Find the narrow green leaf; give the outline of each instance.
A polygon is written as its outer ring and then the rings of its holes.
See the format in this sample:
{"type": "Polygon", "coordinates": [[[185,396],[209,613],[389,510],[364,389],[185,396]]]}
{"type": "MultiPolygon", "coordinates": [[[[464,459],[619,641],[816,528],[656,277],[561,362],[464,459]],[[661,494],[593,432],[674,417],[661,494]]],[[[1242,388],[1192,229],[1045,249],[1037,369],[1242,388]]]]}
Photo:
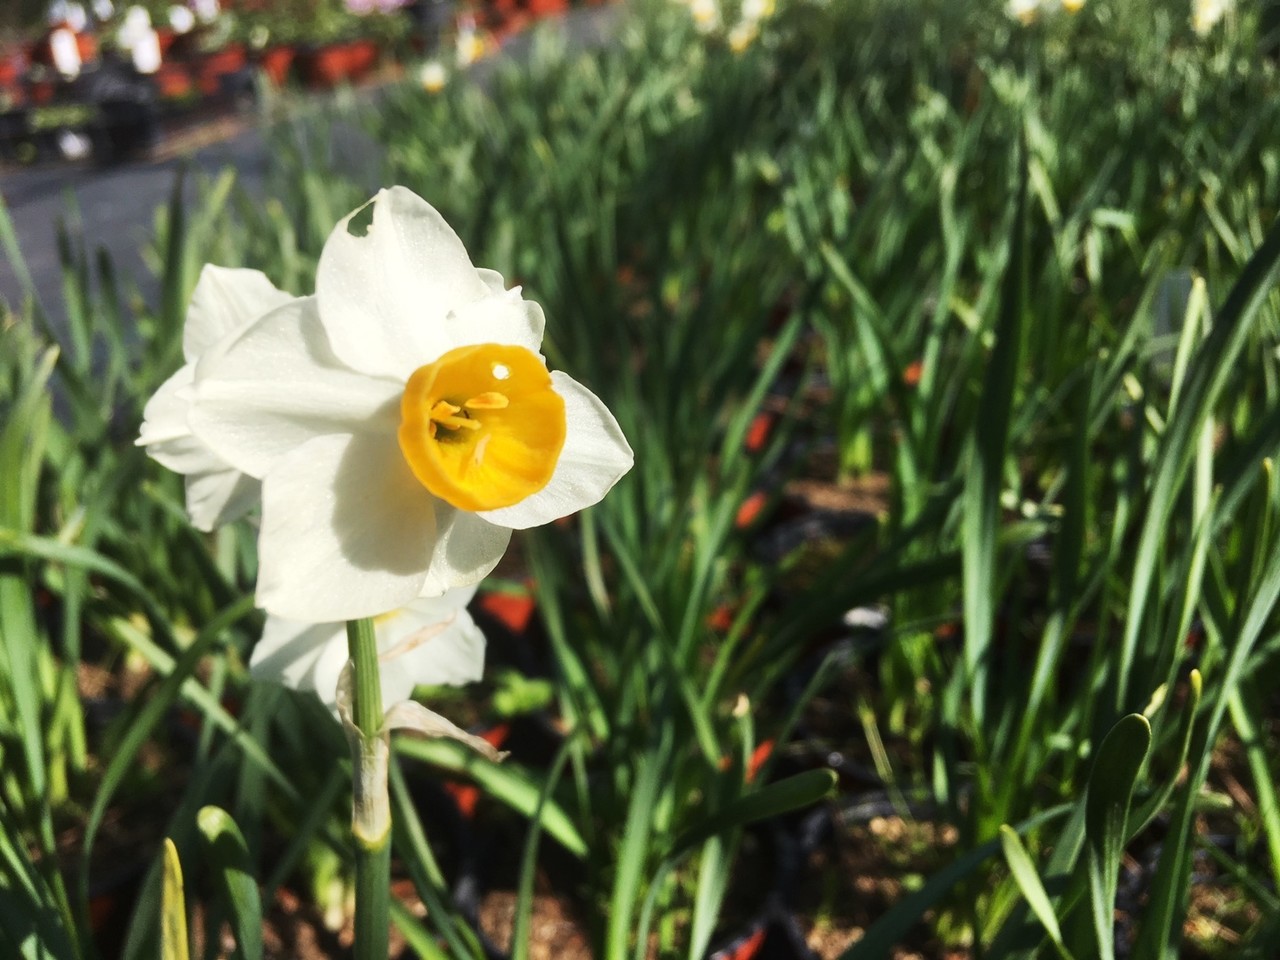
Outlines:
{"type": "Polygon", "coordinates": [[[695,898],[689,935],[688,960],[701,960],[708,955],[708,948],[715,929],[720,919],[720,911],[733,873],[732,866],[734,845],[717,835],[711,837],[703,844],[698,869],[695,898]]]}
{"type": "Polygon", "coordinates": [[[1202,678],[1199,670],[1194,669],[1189,673],[1187,701],[1181,712],[1177,741],[1180,745],[1177,758],[1165,783],[1159,791],[1138,808],[1132,817],[1127,840],[1131,839],[1144,829],[1161,812],[1179,782],[1183,767],[1187,760],[1194,730],[1194,724],[1202,696],[1202,678]]]}
{"type": "MultiPolygon", "coordinates": [[[[50,958],[76,958],[81,955],[73,941],[75,927],[60,890],[54,889],[50,878],[42,875],[41,867],[32,861],[32,853],[2,801],[0,801],[0,878],[5,879],[0,884],[0,947],[7,940],[15,944],[23,944],[21,955],[36,960],[50,958]]],[[[18,955],[15,945],[13,955],[18,955]]]]}
{"type": "Polygon", "coordinates": [[[1242,683],[1230,696],[1228,705],[1231,718],[1246,753],[1258,800],[1258,813],[1266,840],[1273,883],[1280,884],[1280,803],[1271,771],[1271,760],[1264,736],[1257,720],[1266,716],[1251,685],[1242,683]]]}
{"type": "Polygon", "coordinates": [[[627,955],[631,931],[631,922],[644,882],[644,869],[654,822],[654,811],[659,801],[665,779],[669,774],[668,764],[673,747],[674,730],[671,724],[663,724],[656,735],[656,743],[637,761],[636,780],[628,805],[621,849],[618,856],[613,890],[611,894],[605,945],[605,956],[611,960],[619,960],[627,955]]]}
{"type": "Polygon", "coordinates": [[[512,763],[495,764],[480,757],[473,751],[454,741],[443,739],[418,739],[400,737],[395,739],[395,748],[398,753],[454,773],[463,774],[471,778],[491,796],[527,817],[531,817],[541,808],[540,822],[543,828],[571,853],[581,858],[587,856],[588,848],[576,826],[560,805],[549,798],[542,800],[542,786],[527,772],[512,763]]]}
{"type": "Polygon", "coordinates": [[[708,839],[749,823],[787,813],[811,805],[830,795],[834,790],[837,780],[836,772],[827,768],[807,771],[768,785],[759,790],[738,798],[688,829],[673,845],[672,856],[676,856],[708,839]]]}
{"type": "Polygon", "coordinates": [[[390,766],[390,781],[393,805],[393,845],[404,856],[407,869],[418,893],[427,907],[430,919],[445,941],[453,958],[484,957],[484,952],[474,932],[452,912],[445,878],[434,856],[398,762],[390,766]]]}
{"type": "Polygon", "coordinates": [[[39,317],[44,318],[46,313],[28,266],[22,254],[16,231],[3,196],[0,196],[0,245],[11,267],[23,290],[23,295],[30,298],[39,317]]]}
{"type": "Polygon", "coordinates": [[[964,652],[975,724],[981,726],[984,720],[988,650],[993,634],[998,575],[997,555],[1000,520],[1000,503],[1026,311],[1027,177],[1025,147],[1018,152],[1019,177],[1009,238],[1009,259],[1005,269],[999,313],[995,327],[995,345],[985,373],[983,390],[974,426],[969,469],[965,475],[963,495],[963,564],[964,652]]]}
{"type": "Polygon", "coordinates": [[[1128,689],[1140,633],[1146,621],[1144,613],[1151,598],[1152,583],[1169,519],[1179,499],[1178,494],[1194,455],[1202,424],[1213,414],[1261,312],[1261,306],[1274,288],[1280,268],[1280,218],[1271,225],[1264,241],[1249,260],[1214,321],[1212,329],[1192,358],[1178,401],[1163,437],[1147,499],[1148,506],[1134,563],[1125,629],[1120,647],[1114,704],[1123,710],[1129,699],[1128,689]]]}
{"type": "Polygon", "coordinates": [[[162,908],[162,960],[189,960],[189,946],[183,876],[177,848],[172,840],[166,836],[164,842],[162,908]]]}
{"type": "Polygon", "coordinates": [[[543,824],[543,812],[551,799],[574,746],[575,737],[569,737],[564,741],[548,771],[525,840],[521,861],[516,909],[512,927],[512,960],[527,960],[532,939],[531,930],[531,917],[535,875],[537,871],[537,852],[543,824]]]}
{"type": "Polygon", "coordinates": [[[262,935],[262,912],[259,891],[244,838],[231,815],[217,806],[206,806],[199,811],[196,819],[208,865],[214,870],[220,894],[225,898],[240,956],[246,960],[260,960],[263,954],[262,935]]]}
{"type": "MultiPolygon", "coordinates": [[[[897,903],[868,929],[864,937],[840,955],[839,960],[881,960],[890,955],[892,951],[911,930],[925,913],[954,891],[955,886],[977,870],[986,860],[1000,851],[1002,842],[997,838],[988,841],[969,851],[930,877],[922,887],[897,903]]],[[[1064,804],[1042,812],[1013,827],[1017,833],[1021,834],[1070,812],[1073,805],[1064,804]]]]}
{"type": "Polygon", "coordinates": [[[1114,909],[1118,871],[1126,839],[1126,827],[1135,785],[1151,745],[1151,726],[1142,714],[1130,714],[1116,723],[1099,746],[1088,784],[1086,798],[1086,837],[1089,853],[1090,895],[1099,957],[1110,960],[1114,957],[1114,909]]]}
{"type": "Polygon", "coordinates": [[[225,610],[211,621],[176,661],[171,661],[170,670],[147,701],[136,712],[129,722],[119,747],[111,758],[103,775],[86,823],[82,851],[81,900],[87,902],[88,865],[96,835],[112,797],[129,774],[135,758],[166,712],[180,695],[186,692],[188,683],[203,689],[193,675],[202,657],[211,650],[227,627],[252,609],[251,598],[245,598],[225,610]]]}
{"type": "Polygon", "coordinates": [[[1036,868],[1017,833],[1013,828],[1006,824],[1000,827],[1000,840],[1005,859],[1014,879],[1031,909],[1044,927],[1063,960],[1071,960],[1071,955],[1064,944],[1053,905],[1036,868]]]}
{"type": "MultiPolygon", "coordinates": [[[[1140,960],[1158,960],[1176,955],[1182,928],[1178,918],[1184,907],[1190,873],[1191,847],[1196,801],[1208,773],[1213,752],[1210,747],[1215,741],[1231,695],[1244,676],[1251,653],[1267,623],[1271,621],[1280,593],[1280,554],[1269,541],[1257,544],[1260,555],[1266,557],[1265,567],[1259,572],[1251,596],[1238,605],[1231,628],[1235,636],[1224,668],[1212,684],[1206,717],[1190,752],[1192,758],[1182,794],[1170,818],[1170,825],[1155,876],[1149,887],[1148,909],[1132,955],[1140,960]]],[[[1211,577],[1206,582],[1206,607],[1222,607],[1221,599],[1213,596],[1219,588],[1211,577]]],[[[1270,497],[1271,491],[1263,489],[1258,496],[1270,497]]],[[[1270,465],[1266,469],[1270,483],[1270,465]]]]}
{"type": "Polygon", "coordinates": [[[397,898],[393,897],[390,902],[390,913],[392,921],[400,931],[409,945],[422,960],[457,960],[456,956],[452,957],[439,946],[435,939],[424,927],[417,917],[397,898]]]}

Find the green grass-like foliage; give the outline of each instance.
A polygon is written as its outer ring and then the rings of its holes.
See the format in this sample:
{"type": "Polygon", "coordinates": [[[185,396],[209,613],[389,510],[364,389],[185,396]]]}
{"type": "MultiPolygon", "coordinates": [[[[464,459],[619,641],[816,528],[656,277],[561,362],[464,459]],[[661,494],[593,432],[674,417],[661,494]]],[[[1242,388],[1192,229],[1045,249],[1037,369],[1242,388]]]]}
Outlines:
{"type": "MultiPolygon", "coordinates": [[[[548,766],[513,758],[500,768],[444,744],[404,743],[392,776],[395,855],[429,910],[423,921],[393,902],[391,915],[421,956],[483,956],[473,920],[459,911],[411,787],[425,770],[474,780],[505,815],[532,824],[518,862],[515,955],[524,957],[538,863],[569,859],[574,881],[561,890],[601,957],[702,956],[762,906],[732,874],[757,868],[743,839],[758,821],[819,802],[832,787],[815,756],[868,755],[888,801],[957,830],[959,841],[845,956],[881,957],[896,944],[982,943],[984,957],[1178,955],[1194,863],[1212,857],[1242,903],[1235,955],[1271,956],[1280,921],[1274,734],[1280,487],[1271,464],[1280,445],[1280,79],[1254,10],[1241,10],[1199,39],[1181,2],[1097,0],[1024,29],[993,4],[900,0],[784,0],[747,50],[696,32],[685,7],[653,1],[623,13],[608,49],[583,56],[540,34],[523,57],[431,95],[408,83],[368,101],[308,108],[273,127],[266,197],[240,190],[231,173],[201,184],[201,203],[160,210],[151,252],[163,293],[155,310],[69,234],[64,245],[66,324],[30,295],[8,307],[0,340],[0,705],[0,952],[17,956],[95,956],[88,906],[106,823],[143,808],[157,827],[123,955],[156,956],[160,934],[161,832],[175,838],[192,900],[193,875],[222,869],[226,890],[203,907],[238,931],[282,883],[305,889],[321,910],[343,901],[346,768],[340,733],[314,702],[248,683],[244,664],[255,633],[253,531],[244,523],[204,538],[184,523],[181,485],[132,446],[144,401],[177,364],[183,310],[201,262],[259,267],[283,288],[308,293],[326,233],[379,184],[404,183],[440,208],[480,265],[496,268],[546,308],[549,358],[605,398],[636,450],[636,467],[598,508],[523,539],[563,739],[548,766]],[[780,557],[763,548],[787,521],[784,485],[796,477],[888,491],[853,531],[800,540],[780,557]],[[89,669],[124,678],[145,662],[145,679],[104,719],[77,694],[89,669]],[[235,860],[205,868],[198,810],[224,809],[235,860]],[[874,602],[889,611],[889,627],[840,641],[842,612],[874,602]],[[1238,756],[1229,772],[1256,806],[1224,811],[1214,757],[1238,756]],[[1118,882],[1124,850],[1143,851],[1142,905],[1118,882]],[[745,445],[761,409],[777,420],[763,447],[745,445]],[[755,490],[766,496],[759,519],[739,524],[738,507],[755,490]],[[814,715],[848,717],[827,742],[813,732],[814,715]],[[1197,822],[1206,810],[1231,844],[1208,839],[1197,822]],[[779,745],[751,776],[752,756],[767,741],[779,745]],[[67,828],[79,839],[70,858],[55,840],[67,828]],[[256,901],[243,883],[253,869],[264,888],[256,901]]],[[[853,877],[837,876],[837,902],[854,904],[853,877]]]]}

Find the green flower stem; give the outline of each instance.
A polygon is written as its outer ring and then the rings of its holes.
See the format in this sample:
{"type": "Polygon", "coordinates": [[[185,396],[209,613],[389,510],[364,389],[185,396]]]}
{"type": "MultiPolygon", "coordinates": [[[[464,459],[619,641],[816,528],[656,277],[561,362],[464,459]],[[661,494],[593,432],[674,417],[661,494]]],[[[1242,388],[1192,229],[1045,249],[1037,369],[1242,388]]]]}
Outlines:
{"type": "Polygon", "coordinates": [[[389,897],[391,844],[384,841],[377,849],[371,849],[358,842],[356,846],[355,936],[354,953],[355,960],[386,960],[389,952],[389,897]]]}
{"type": "Polygon", "coordinates": [[[385,960],[388,953],[390,866],[390,821],[388,795],[389,743],[384,729],[376,639],[372,619],[363,619],[347,623],[349,655],[354,667],[352,717],[356,729],[349,731],[353,755],[353,833],[355,838],[356,882],[355,957],[359,960],[385,960]]]}
{"type": "Polygon", "coordinates": [[[358,729],[366,739],[379,736],[383,723],[383,715],[376,638],[372,618],[347,622],[347,629],[349,656],[355,665],[353,719],[358,729]]]}

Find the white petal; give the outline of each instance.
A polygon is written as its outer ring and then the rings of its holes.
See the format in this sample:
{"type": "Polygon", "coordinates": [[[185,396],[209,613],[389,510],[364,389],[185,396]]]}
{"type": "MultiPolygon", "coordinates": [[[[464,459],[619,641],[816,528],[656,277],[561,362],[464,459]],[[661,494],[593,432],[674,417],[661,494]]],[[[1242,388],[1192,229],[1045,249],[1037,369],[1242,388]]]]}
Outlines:
{"type": "Polygon", "coordinates": [[[566,440],[551,479],[543,489],[514,505],[477,514],[492,523],[519,529],[540,525],[571,514],[599,502],[612,486],[633,466],[633,453],[612,414],[593,393],[561,372],[552,372],[553,387],[565,399],[567,428],[566,440]]]}
{"type": "Polygon", "coordinates": [[[488,297],[456,308],[448,315],[443,328],[450,348],[475,344],[495,343],[521,346],[539,355],[545,327],[545,318],[541,307],[535,302],[504,294],[488,297]]]}
{"type": "MultiPolygon", "coordinates": [[[[146,404],[137,445],[146,446],[158,446],[168,441],[190,437],[188,422],[189,394],[194,381],[195,366],[188,363],[174,373],[156,392],[146,404]]],[[[149,449],[148,454],[159,459],[155,451],[149,449]]]]}
{"type": "Polygon", "coordinates": [[[195,362],[221,339],[243,328],[249,323],[292,299],[290,295],[279,290],[260,271],[207,265],[203,269],[192,295],[185,323],[183,348],[186,360],[195,362]]]}
{"type": "Polygon", "coordinates": [[[194,433],[228,463],[253,476],[263,477],[278,459],[314,437],[366,431],[393,435],[398,425],[401,384],[356,373],[335,357],[320,325],[313,298],[296,299],[260,319],[223,349],[222,344],[197,364],[195,394],[188,420],[194,433]]]}
{"type": "MultiPolygon", "coordinates": [[[[305,623],[268,615],[262,637],[254,648],[250,661],[250,672],[255,679],[278,683],[293,689],[319,691],[314,683],[314,671],[321,657],[334,648],[345,661],[346,638],[345,623],[305,623]]],[[[332,703],[336,689],[337,675],[335,670],[333,687],[328,691],[328,700],[332,703]]]]}
{"type": "Polygon", "coordinates": [[[440,327],[450,310],[489,295],[489,286],[473,266],[461,241],[436,210],[404,187],[380,191],[373,201],[373,221],[364,236],[352,235],[347,225],[365,208],[358,209],[337,225],[323,248],[317,270],[316,287],[321,316],[335,353],[353,368],[372,375],[406,378],[413,370],[433,360],[448,349],[440,327]]]}
{"type": "Polygon", "coordinates": [[[477,583],[490,573],[504,555],[511,536],[511,529],[490,523],[476,514],[458,510],[442,501],[436,500],[436,540],[420,595],[426,597],[437,596],[457,587],[477,583]]]}
{"type": "MultiPolygon", "coordinates": [[[[416,685],[458,685],[478,680],[482,674],[485,640],[465,608],[475,591],[474,586],[451,591],[442,597],[415,601],[394,613],[378,618],[375,624],[384,707],[409,697],[416,685]]],[[[314,691],[331,710],[336,710],[336,687],[349,652],[345,623],[309,624],[269,615],[260,642],[255,646],[249,666],[255,679],[278,683],[295,689],[314,691]]]]}
{"type": "MultiPolygon", "coordinates": [[[[483,673],[485,638],[464,608],[442,622],[439,618],[414,616],[408,607],[385,627],[386,639],[396,647],[411,646],[406,652],[396,654],[380,664],[384,706],[410,698],[417,685],[461,685],[479,680],[483,673]]],[[[378,637],[380,650],[384,649],[384,628],[379,624],[378,637]]]]}
{"type": "Polygon", "coordinates": [[[403,610],[409,612],[425,621],[439,622],[451,619],[460,611],[464,611],[473,598],[479,585],[477,582],[450,589],[442,594],[431,594],[421,595],[406,605],[403,610]]]}
{"type": "Polygon", "coordinates": [[[421,593],[436,543],[433,499],[415,479],[405,463],[393,435],[319,436],[280,458],[264,480],[262,528],[259,539],[258,604],[270,613],[304,622],[341,621],[373,616],[400,608],[421,593]]]}
{"type": "Polygon", "coordinates": [[[512,294],[519,296],[520,286],[508,290],[502,274],[495,270],[484,268],[475,268],[478,277],[490,293],[495,295],[512,294]]]}
{"type": "Polygon", "coordinates": [[[148,455],[170,470],[185,475],[189,475],[233,469],[226,461],[216,455],[200,440],[189,433],[185,436],[172,437],[163,441],[148,443],[147,448],[148,455]]]}
{"type": "Polygon", "coordinates": [[[194,526],[203,531],[211,531],[216,527],[230,523],[249,512],[260,500],[261,482],[232,468],[195,473],[186,476],[186,499],[187,511],[194,526]]]}
{"type": "Polygon", "coordinates": [[[138,444],[146,446],[148,454],[168,468],[186,476],[187,510],[197,529],[208,531],[219,525],[233,521],[251,509],[259,499],[259,483],[231,466],[192,434],[187,424],[194,364],[187,364],[162,385],[146,406],[138,444]]]}

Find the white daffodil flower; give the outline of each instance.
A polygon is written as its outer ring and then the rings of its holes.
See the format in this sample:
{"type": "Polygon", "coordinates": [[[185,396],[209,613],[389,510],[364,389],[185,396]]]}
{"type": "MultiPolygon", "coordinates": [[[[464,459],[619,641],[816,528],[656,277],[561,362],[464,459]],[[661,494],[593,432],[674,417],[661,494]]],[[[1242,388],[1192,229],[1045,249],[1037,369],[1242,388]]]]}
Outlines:
{"type": "Polygon", "coordinates": [[[727,40],[731,50],[735,53],[742,53],[759,37],[759,28],[756,21],[744,19],[735,24],[728,34],[727,40]]]}
{"type": "MultiPolygon", "coordinates": [[[[477,589],[472,585],[447,592],[441,597],[414,600],[399,610],[375,619],[383,702],[392,704],[409,699],[417,685],[461,685],[481,679],[485,652],[485,638],[465,608],[477,589]]],[[[336,716],[339,678],[349,656],[345,623],[304,623],[268,616],[262,637],[251,655],[250,670],[255,679],[277,683],[293,689],[313,691],[336,716]]]]}
{"type": "Polygon", "coordinates": [[[448,70],[439,60],[430,60],[423,63],[419,71],[419,81],[422,88],[429,93],[437,93],[445,87],[448,81],[448,70]]]}
{"type": "Polygon", "coordinates": [[[709,33],[718,29],[721,24],[721,16],[718,0],[691,0],[690,8],[696,29],[702,33],[709,33]]]}
{"type": "Polygon", "coordinates": [[[482,579],[497,564],[514,530],[544,524],[597,503],[632,464],[633,454],[613,416],[595,395],[562,372],[549,372],[539,351],[545,320],[540,306],[505,288],[500,274],[473,266],[460,240],[435,209],[407,189],[396,187],[375,196],[369,229],[358,235],[350,225],[358,210],[338,224],[321,251],[315,296],[292,301],[263,317],[232,342],[199,362],[188,420],[195,435],[234,468],[264,481],[257,601],[268,613],[303,622],[335,622],[377,615],[482,579]]]}
{"type": "Polygon", "coordinates": [[[196,22],[195,14],[188,7],[177,5],[171,5],[168,9],[168,18],[171,28],[178,34],[185,34],[194,29],[196,22]]]}
{"type": "Polygon", "coordinates": [[[1030,25],[1037,20],[1041,12],[1042,0],[1008,0],[1006,8],[1008,15],[1024,25],[1030,25]]]}
{"type": "Polygon", "coordinates": [[[1201,37],[1208,35],[1216,25],[1223,18],[1233,5],[1232,0],[1193,0],[1192,7],[1192,21],[1194,31],[1201,37]]]}
{"type": "Polygon", "coordinates": [[[231,466],[191,433],[188,423],[188,411],[198,360],[216,353],[256,320],[294,298],[274,287],[264,275],[256,270],[223,268],[209,265],[204,268],[193,293],[184,328],[183,351],[186,363],[158,390],[145,407],[138,445],[145,446],[149,455],[168,468],[186,476],[187,509],[194,526],[205,531],[238,518],[257,504],[261,483],[231,466]]]}
{"type": "Polygon", "coordinates": [[[455,39],[455,59],[457,67],[465,69],[482,58],[485,52],[485,45],[484,38],[474,29],[464,27],[458,33],[455,39]]]}

